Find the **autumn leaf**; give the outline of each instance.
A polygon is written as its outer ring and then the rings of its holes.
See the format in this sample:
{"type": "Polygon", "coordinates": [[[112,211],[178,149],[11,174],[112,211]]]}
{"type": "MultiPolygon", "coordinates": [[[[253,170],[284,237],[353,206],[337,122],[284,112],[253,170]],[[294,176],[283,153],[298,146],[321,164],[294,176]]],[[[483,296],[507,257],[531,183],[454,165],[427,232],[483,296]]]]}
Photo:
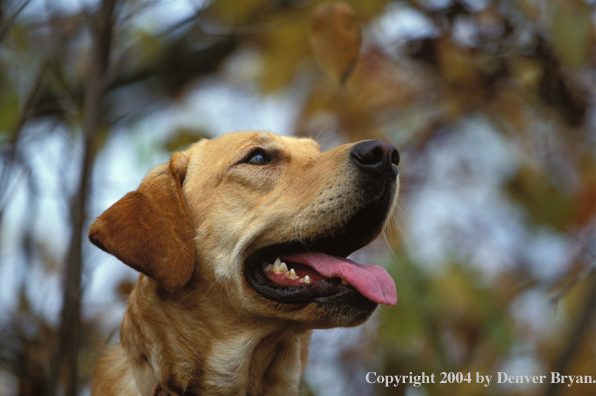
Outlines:
{"type": "Polygon", "coordinates": [[[362,37],[360,21],[352,7],[342,1],[319,6],[315,11],[310,38],[310,43],[315,57],[326,71],[343,86],[351,74],[358,60],[362,37]]]}

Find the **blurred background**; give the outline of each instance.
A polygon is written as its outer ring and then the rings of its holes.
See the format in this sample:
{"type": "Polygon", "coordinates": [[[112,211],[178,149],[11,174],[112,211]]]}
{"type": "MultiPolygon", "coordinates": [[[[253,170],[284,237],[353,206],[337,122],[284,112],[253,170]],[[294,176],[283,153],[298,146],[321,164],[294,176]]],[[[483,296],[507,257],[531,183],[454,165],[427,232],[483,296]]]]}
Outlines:
{"type": "Polygon", "coordinates": [[[97,352],[105,342],[116,340],[120,319],[137,273],[88,243],[86,235],[91,221],[125,193],[135,189],[150,168],[168,159],[169,154],[199,139],[239,130],[254,129],[315,138],[325,150],[345,142],[371,138],[388,140],[400,149],[401,197],[392,223],[377,242],[355,254],[357,261],[383,264],[395,279],[399,300],[396,307],[382,307],[364,327],[314,332],[309,366],[301,388],[301,395],[396,395],[419,396],[462,395],[595,396],[596,385],[496,384],[498,371],[514,375],[596,375],[596,87],[596,17],[594,0],[356,0],[332,4],[317,0],[0,0],[0,396],[86,395],[97,352]],[[365,382],[368,371],[383,375],[472,373],[472,382],[390,387],[365,382]],[[475,383],[474,373],[494,376],[489,387],[475,383]]]}

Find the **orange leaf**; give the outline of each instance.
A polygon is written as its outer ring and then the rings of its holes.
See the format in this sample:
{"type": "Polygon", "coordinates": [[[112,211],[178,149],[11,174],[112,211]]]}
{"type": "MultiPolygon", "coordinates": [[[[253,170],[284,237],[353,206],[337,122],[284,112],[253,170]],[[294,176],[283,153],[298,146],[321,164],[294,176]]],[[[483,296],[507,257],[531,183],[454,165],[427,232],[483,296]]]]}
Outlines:
{"type": "Polygon", "coordinates": [[[359,57],[359,53],[362,40],[361,25],[358,17],[352,7],[345,3],[336,2],[319,6],[315,12],[310,38],[310,43],[315,57],[326,71],[343,86],[351,74],[359,57]]]}

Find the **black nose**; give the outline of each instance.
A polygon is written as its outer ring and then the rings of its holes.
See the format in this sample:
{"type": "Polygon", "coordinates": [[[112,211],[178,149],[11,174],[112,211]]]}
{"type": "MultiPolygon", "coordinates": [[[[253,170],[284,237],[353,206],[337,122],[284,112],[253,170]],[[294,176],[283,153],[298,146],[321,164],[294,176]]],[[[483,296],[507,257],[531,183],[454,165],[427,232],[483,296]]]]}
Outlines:
{"type": "Polygon", "coordinates": [[[400,156],[396,147],[389,143],[378,140],[370,140],[368,141],[360,142],[353,146],[350,153],[352,162],[359,166],[361,169],[381,172],[386,170],[391,171],[397,174],[396,166],[399,164],[400,156]]]}

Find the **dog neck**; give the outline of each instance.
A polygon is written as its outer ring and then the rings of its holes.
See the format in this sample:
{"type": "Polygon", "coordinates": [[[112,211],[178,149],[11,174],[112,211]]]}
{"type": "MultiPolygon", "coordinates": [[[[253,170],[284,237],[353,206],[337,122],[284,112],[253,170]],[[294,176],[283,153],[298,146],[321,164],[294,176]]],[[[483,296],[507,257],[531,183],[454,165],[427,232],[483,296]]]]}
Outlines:
{"type": "Polygon", "coordinates": [[[131,362],[136,382],[143,396],[164,395],[208,395],[212,394],[257,395],[297,395],[301,376],[308,357],[308,346],[311,332],[297,329],[288,323],[265,327],[260,323],[250,323],[235,313],[234,308],[225,306],[225,295],[211,289],[199,302],[178,301],[174,298],[164,300],[157,284],[149,278],[141,276],[129,299],[129,304],[122,323],[121,334],[122,344],[131,362]],[[177,332],[172,332],[171,313],[180,310],[176,324],[177,332]],[[186,314],[189,308],[196,312],[191,315],[186,314]],[[225,310],[227,314],[214,314],[225,310]]]}

